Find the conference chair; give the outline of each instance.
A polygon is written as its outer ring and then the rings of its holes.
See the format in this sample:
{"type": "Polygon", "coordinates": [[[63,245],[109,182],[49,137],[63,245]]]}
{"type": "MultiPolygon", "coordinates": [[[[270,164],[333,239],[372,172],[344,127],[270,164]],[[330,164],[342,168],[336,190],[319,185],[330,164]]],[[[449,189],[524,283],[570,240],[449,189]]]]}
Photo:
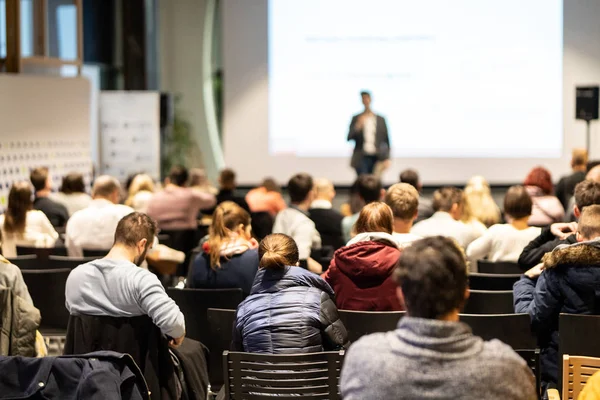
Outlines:
{"type": "Polygon", "coordinates": [[[478,273],[493,274],[522,274],[523,271],[516,262],[500,261],[495,262],[486,260],[478,260],[477,263],[478,269],[478,273]]]}
{"type": "Polygon", "coordinates": [[[48,268],[55,269],[62,269],[66,268],[73,269],[80,265],[85,264],[91,261],[98,259],[98,257],[76,257],[54,256],[50,256],[47,263],[48,268]]]}
{"type": "Polygon", "coordinates": [[[18,267],[22,270],[29,269],[39,269],[44,268],[45,264],[42,260],[38,259],[37,255],[19,255],[15,257],[7,257],[7,260],[18,267]]]}
{"type": "Polygon", "coordinates": [[[513,291],[485,290],[471,290],[470,295],[466,303],[462,312],[465,314],[509,314],[514,313],[513,298],[513,291]]]}
{"type": "Polygon", "coordinates": [[[519,274],[495,274],[473,273],[469,273],[469,285],[471,289],[476,290],[512,290],[514,283],[520,279],[521,275],[519,274]]]}
{"type": "Polygon", "coordinates": [[[518,350],[529,350],[537,348],[537,343],[535,335],[531,332],[531,322],[528,314],[506,314],[484,315],[460,314],[460,321],[465,323],[470,326],[474,334],[481,337],[485,340],[497,339],[518,350]]]}
{"type": "Polygon", "coordinates": [[[46,260],[52,255],[61,256],[68,256],[66,247],[61,247],[41,248],[29,246],[21,246],[17,245],[16,247],[17,255],[37,255],[38,258],[46,260]]]}
{"type": "Polygon", "coordinates": [[[177,273],[178,276],[186,276],[192,250],[197,246],[199,239],[197,229],[184,229],[180,230],[161,230],[161,234],[169,235],[171,248],[185,253],[186,257],[183,263],[179,265],[177,273]]]}
{"type": "Polygon", "coordinates": [[[538,398],[541,398],[541,370],[540,349],[528,349],[526,350],[515,350],[517,354],[518,354],[526,361],[528,366],[532,371],[535,377],[536,383],[536,393],[538,394],[538,398]]]}
{"type": "Polygon", "coordinates": [[[248,399],[292,398],[313,399],[340,399],[339,386],[339,379],[344,357],[344,351],[334,352],[324,352],[308,354],[259,354],[224,351],[223,356],[223,373],[225,377],[225,390],[226,398],[235,400],[248,399]]]}
{"type": "MultiPolygon", "coordinates": [[[[563,359],[563,355],[577,355],[589,357],[600,357],[600,341],[598,341],[598,332],[600,332],[600,315],[588,315],[566,314],[559,314],[559,360],[563,359]]],[[[559,389],[561,386],[562,370],[562,366],[559,362],[559,389]]]]}
{"type": "Polygon", "coordinates": [[[405,314],[405,312],[395,311],[388,312],[339,310],[340,319],[343,323],[348,333],[348,338],[352,344],[361,337],[365,335],[377,332],[385,332],[395,330],[399,321],[405,314]]]}
{"type": "Polygon", "coordinates": [[[209,358],[209,379],[212,392],[218,392],[222,386],[224,381],[223,370],[223,352],[231,348],[232,336],[236,310],[208,308],[207,315],[209,334],[209,342],[206,344],[210,351],[209,358]]]}
{"type": "MultiPolygon", "coordinates": [[[[564,354],[562,364],[563,375],[561,380],[565,383],[562,389],[562,400],[577,400],[580,394],[588,380],[592,375],[600,370],[600,358],[580,356],[572,356],[564,354]]],[[[560,400],[561,398],[558,394],[558,390],[554,389],[549,389],[548,394],[549,400],[560,400]]]]}
{"type": "Polygon", "coordinates": [[[96,258],[102,258],[106,256],[110,250],[111,249],[83,249],[83,256],[87,258],[91,257],[96,258]]]}

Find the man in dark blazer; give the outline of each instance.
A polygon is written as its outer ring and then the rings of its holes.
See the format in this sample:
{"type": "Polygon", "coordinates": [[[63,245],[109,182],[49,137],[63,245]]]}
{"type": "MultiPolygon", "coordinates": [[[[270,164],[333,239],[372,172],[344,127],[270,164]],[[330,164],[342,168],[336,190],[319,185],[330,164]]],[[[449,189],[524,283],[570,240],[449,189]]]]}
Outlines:
{"type": "Polygon", "coordinates": [[[356,170],[357,175],[373,173],[376,163],[388,160],[390,156],[390,143],[385,119],[381,116],[373,113],[370,107],[371,101],[371,96],[369,92],[363,91],[361,94],[362,102],[365,108],[363,112],[353,117],[351,122],[347,139],[348,141],[355,140],[355,148],[351,160],[351,166],[356,170]]]}

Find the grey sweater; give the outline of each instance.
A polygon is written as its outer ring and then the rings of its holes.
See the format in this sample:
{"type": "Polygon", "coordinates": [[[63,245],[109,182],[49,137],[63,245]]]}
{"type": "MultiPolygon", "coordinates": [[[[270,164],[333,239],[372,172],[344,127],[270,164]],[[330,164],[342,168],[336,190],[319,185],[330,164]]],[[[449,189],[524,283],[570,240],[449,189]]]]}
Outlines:
{"type": "Polygon", "coordinates": [[[521,400],[536,399],[534,376],[524,360],[509,347],[498,340],[486,342],[474,335],[466,324],[462,323],[404,317],[395,331],[372,334],[362,338],[351,346],[346,356],[341,376],[341,390],[344,400],[385,399],[486,399],[521,400]]]}

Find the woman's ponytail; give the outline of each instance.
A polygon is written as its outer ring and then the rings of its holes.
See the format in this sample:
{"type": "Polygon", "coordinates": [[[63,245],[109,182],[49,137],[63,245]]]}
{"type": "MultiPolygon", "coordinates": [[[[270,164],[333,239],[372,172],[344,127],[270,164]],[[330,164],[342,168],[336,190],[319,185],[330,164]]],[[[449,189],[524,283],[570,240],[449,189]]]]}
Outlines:
{"type": "Polygon", "coordinates": [[[267,269],[281,269],[287,266],[292,266],[297,264],[299,260],[299,255],[298,248],[294,240],[289,236],[282,234],[271,234],[264,238],[259,245],[259,256],[260,258],[259,267],[267,269]]]}

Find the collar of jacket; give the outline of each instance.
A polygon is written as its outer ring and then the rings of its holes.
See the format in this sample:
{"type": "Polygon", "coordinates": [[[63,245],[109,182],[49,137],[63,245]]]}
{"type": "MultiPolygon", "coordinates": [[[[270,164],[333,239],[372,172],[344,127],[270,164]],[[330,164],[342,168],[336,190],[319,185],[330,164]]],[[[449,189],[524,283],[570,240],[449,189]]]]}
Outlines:
{"type": "Polygon", "coordinates": [[[600,266],[600,239],[578,243],[570,245],[560,245],[551,252],[546,254],[543,258],[543,261],[546,268],[554,268],[561,265],[586,266],[600,266]]]}
{"type": "Polygon", "coordinates": [[[280,291],[287,288],[300,286],[309,287],[314,287],[329,294],[333,298],[334,292],[328,283],[319,276],[300,267],[287,266],[282,269],[259,269],[255,277],[250,295],[262,293],[272,293],[280,291]]]}

